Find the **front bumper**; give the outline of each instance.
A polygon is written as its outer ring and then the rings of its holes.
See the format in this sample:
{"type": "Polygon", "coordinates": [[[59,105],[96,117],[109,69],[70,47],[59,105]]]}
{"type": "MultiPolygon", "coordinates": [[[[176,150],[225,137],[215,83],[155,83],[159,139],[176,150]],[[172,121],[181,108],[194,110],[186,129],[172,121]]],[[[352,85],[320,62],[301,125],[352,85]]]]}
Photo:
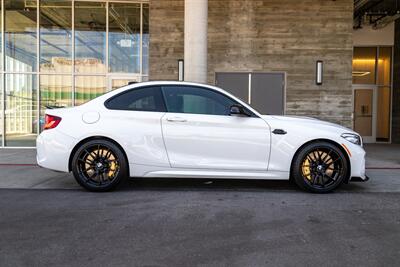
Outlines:
{"type": "Polygon", "coordinates": [[[364,177],[366,178],[356,177],[351,177],[350,181],[355,182],[366,182],[370,180],[371,179],[367,176],[364,177]]]}
{"type": "Polygon", "coordinates": [[[349,156],[351,168],[350,181],[356,181],[354,180],[364,181],[368,181],[369,179],[366,175],[365,168],[365,164],[366,160],[365,159],[366,153],[364,149],[360,146],[352,144],[346,144],[351,154],[347,156],[349,156]]]}

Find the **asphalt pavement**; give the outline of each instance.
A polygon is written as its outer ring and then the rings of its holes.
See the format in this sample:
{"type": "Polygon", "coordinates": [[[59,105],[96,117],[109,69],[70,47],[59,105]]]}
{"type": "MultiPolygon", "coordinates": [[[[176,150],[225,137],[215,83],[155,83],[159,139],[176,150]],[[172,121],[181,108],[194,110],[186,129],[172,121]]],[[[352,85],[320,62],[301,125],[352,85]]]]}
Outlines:
{"type": "Polygon", "coordinates": [[[305,193],[266,185],[251,186],[202,184],[198,181],[178,186],[171,181],[155,185],[143,183],[129,184],[119,191],[110,193],[90,193],[80,190],[0,190],[0,266],[398,266],[400,255],[400,193],[376,193],[342,192],[322,195],[305,193]]]}
{"type": "Polygon", "coordinates": [[[320,195],[302,192],[288,181],[175,179],[132,179],[116,191],[108,193],[89,193],[80,188],[75,182],[71,174],[53,172],[37,167],[32,160],[33,151],[28,151],[24,156],[19,150],[0,151],[0,266],[211,266],[400,266],[400,188],[399,149],[391,147],[385,151],[373,148],[367,161],[367,173],[371,180],[366,183],[356,182],[344,185],[333,193],[320,195]]]}

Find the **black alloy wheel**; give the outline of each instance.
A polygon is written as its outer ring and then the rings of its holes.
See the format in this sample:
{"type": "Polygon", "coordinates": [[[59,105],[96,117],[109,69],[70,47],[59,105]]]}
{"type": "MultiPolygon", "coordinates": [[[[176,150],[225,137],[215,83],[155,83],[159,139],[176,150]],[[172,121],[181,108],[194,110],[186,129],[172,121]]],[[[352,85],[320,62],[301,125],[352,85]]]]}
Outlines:
{"type": "Polygon", "coordinates": [[[327,142],[315,142],[306,146],[295,156],[292,167],[292,176],[299,187],[305,190],[318,193],[324,193],[332,191],[342,183],[348,175],[348,162],[343,152],[339,148],[332,144],[327,142]]]}
{"type": "Polygon", "coordinates": [[[125,157],[120,148],[113,143],[106,140],[92,140],[80,147],[74,155],[72,162],[72,170],[75,178],[79,184],[89,191],[95,191],[99,192],[112,190],[126,178],[128,171],[128,166],[125,157]]]}

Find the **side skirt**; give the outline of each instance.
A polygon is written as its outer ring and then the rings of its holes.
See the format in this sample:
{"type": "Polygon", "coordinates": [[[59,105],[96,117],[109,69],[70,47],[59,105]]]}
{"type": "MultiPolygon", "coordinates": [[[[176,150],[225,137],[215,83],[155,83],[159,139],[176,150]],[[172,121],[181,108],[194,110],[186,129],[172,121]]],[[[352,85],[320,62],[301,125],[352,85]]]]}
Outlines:
{"type": "Polygon", "coordinates": [[[198,169],[171,168],[158,166],[153,166],[130,164],[130,173],[132,177],[167,178],[207,178],[211,179],[213,178],[224,179],[222,178],[231,179],[253,179],[276,180],[289,180],[289,172],[267,171],[242,171],[220,170],[198,169]]]}

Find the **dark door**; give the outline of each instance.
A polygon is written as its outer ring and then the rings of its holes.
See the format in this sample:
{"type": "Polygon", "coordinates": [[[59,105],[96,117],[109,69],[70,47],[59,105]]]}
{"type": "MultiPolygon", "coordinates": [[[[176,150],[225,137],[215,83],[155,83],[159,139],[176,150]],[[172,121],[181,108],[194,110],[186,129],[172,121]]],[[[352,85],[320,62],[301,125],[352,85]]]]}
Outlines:
{"type": "Polygon", "coordinates": [[[284,114],[284,73],[251,73],[251,106],[255,108],[255,109],[262,114],[280,115],[284,114]]]}
{"type": "Polygon", "coordinates": [[[244,102],[248,103],[249,101],[249,73],[216,73],[216,86],[217,86],[223,89],[244,101],[244,102]]]}
{"type": "Polygon", "coordinates": [[[220,87],[248,103],[262,114],[280,115],[284,115],[285,92],[284,87],[285,77],[284,73],[248,73],[216,73],[216,86],[220,87]]]}

